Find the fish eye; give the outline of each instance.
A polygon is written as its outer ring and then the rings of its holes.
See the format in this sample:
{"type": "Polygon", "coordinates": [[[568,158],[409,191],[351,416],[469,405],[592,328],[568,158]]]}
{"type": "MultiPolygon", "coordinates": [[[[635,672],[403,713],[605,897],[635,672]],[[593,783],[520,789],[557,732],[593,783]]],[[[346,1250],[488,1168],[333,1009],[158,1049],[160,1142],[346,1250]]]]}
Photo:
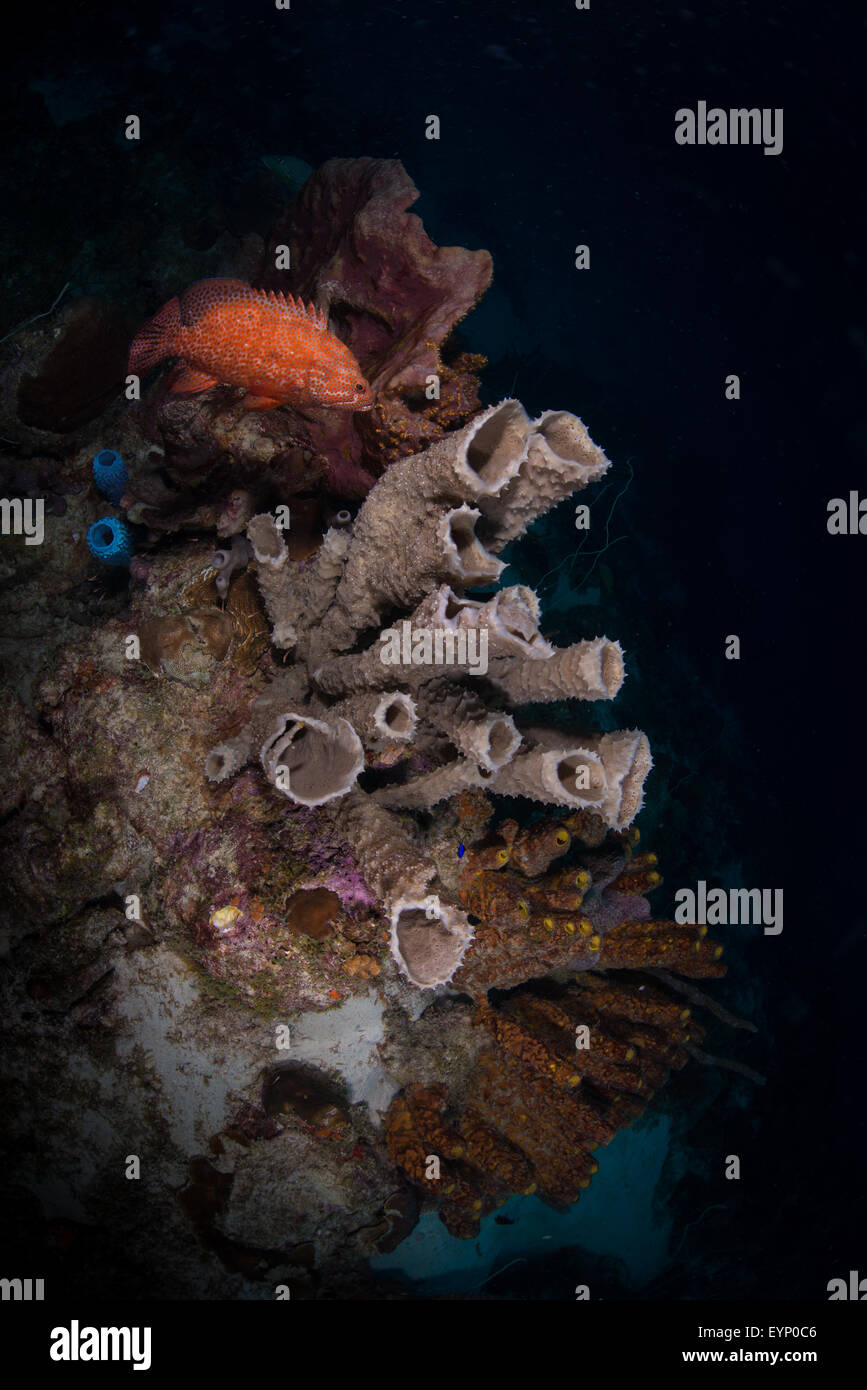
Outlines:
{"type": "Polygon", "coordinates": [[[363,392],[365,388],[363,383],[357,383],[355,388],[356,392],[363,392]]]}

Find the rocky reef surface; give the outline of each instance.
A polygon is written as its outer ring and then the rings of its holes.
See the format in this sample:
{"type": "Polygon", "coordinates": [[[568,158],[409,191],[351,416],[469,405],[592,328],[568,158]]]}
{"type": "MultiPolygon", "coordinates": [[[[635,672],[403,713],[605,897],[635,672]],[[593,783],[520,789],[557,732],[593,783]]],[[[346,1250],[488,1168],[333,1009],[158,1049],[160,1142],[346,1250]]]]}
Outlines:
{"type": "Polygon", "coordinates": [[[35,1229],[60,1277],[125,1296],[239,1297],[392,1297],[407,1290],[370,1273],[368,1257],[393,1252],[429,1205],[463,1238],[512,1194],[535,1192],[560,1209],[576,1201],[597,1168],[596,1150],[637,1117],[704,1039],[696,1008],[738,1024],[690,982],[725,969],[704,928],[653,919],[649,898],[661,878],[635,827],[652,761],[647,735],[598,719],[628,674],[620,643],[595,632],[563,649],[549,641],[538,597],[525,585],[500,586],[502,549],[559,502],[601,479],[612,466],[576,416],[559,408],[532,419],[516,399],[484,408],[477,393],[483,360],[465,350],[456,327],[492,277],[487,252],[435,247],[408,208],[417,192],[394,161],[332,160],[310,177],[267,239],[237,248],[228,272],[315,301],[356,356],[377,398],[372,412],[244,411],[230,388],[173,397],[163,375],[130,401],[123,366],[129,326],[111,305],[81,299],[9,338],[0,367],[4,493],[46,502],[42,545],[4,535],[0,578],[4,591],[2,750],[4,1097],[8,1136],[4,1183],[32,1243],[35,1229]],[[89,526],[107,513],[125,522],[135,543],[130,568],[100,568],[84,542],[89,526]],[[97,495],[90,461],[108,445],[122,454],[130,474],[116,504],[97,495]]]}

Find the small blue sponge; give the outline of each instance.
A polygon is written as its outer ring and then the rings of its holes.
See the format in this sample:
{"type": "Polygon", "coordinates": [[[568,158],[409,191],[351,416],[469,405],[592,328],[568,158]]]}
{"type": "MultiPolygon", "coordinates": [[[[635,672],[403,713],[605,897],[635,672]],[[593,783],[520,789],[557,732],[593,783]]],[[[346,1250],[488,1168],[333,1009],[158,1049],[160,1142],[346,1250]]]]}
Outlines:
{"type": "Polygon", "coordinates": [[[114,566],[128,566],[132,555],[132,535],[130,529],[120,520],[109,516],[99,520],[90,527],[87,534],[87,543],[92,555],[103,563],[114,566]]]}
{"type": "Polygon", "coordinates": [[[128,479],[128,470],[121,456],[114,450],[106,449],[98,453],[93,460],[92,468],[94,481],[101,492],[115,503],[119,503],[128,479]]]}

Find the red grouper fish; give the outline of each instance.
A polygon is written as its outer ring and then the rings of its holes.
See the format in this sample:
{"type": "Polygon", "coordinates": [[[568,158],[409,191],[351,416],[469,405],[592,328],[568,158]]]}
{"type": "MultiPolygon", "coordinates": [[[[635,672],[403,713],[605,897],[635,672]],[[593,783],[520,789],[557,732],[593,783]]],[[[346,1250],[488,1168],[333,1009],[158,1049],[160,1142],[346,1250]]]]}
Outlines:
{"type": "Polygon", "coordinates": [[[141,376],[169,356],[180,360],[169,389],[179,393],[201,392],[221,382],[245,388],[244,408],[268,410],[285,404],[367,410],[373,405],[371,390],[349,348],[328,330],[326,313],[289,296],[255,289],[241,281],[224,277],[199,281],[168,303],[141,328],[131,344],[128,371],[141,376]]]}

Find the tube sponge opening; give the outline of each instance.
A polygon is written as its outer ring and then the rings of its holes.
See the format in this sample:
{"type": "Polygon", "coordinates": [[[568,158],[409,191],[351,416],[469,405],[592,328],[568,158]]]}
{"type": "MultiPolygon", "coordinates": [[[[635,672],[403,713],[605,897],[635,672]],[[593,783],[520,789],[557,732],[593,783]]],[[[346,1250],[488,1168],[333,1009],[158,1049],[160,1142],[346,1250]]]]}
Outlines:
{"type": "Polygon", "coordinates": [[[607,791],[607,780],[602,758],[592,749],[581,746],[545,748],[539,747],[519,755],[497,772],[493,784],[494,790],[505,794],[522,795],[536,801],[579,809],[583,807],[601,807],[607,791]]]}
{"type": "Polygon", "coordinates": [[[425,899],[401,899],[394,905],[391,916],[391,944],[393,956],[402,972],[419,988],[431,988],[448,982],[459,966],[472,937],[472,931],[465,913],[433,898],[425,899]]]}
{"type": "Polygon", "coordinates": [[[416,720],[413,703],[408,696],[399,692],[383,695],[374,716],[379,730],[401,740],[408,740],[414,731],[416,720]]]}
{"type": "Polygon", "coordinates": [[[253,756],[253,736],[249,725],[233,738],[213,748],[208,754],[205,761],[205,774],[211,782],[221,782],[226,780],[242,768],[253,756]]]}
{"type": "Polygon", "coordinates": [[[504,563],[495,559],[484,547],[475,535],[475,525],[480,516],[479,511],[465,504],[444,514],[437,529],[442,545],[445,558],[453,578],[468,586],[493,582],[498,579],[505,567],[504,563]]]}
{"type": "Polygon", "coordinates": [[[601,812],[606,822],[618,830],[628,827],[641,809],[644,799],[644,784],[653,764],[649,742],[644,732],[633,730],[605,734],[599,739],[598,750],[605,766],[608,789],[601,812]]]}
{"type": "Polygon", "coordinates": [[[269,780],[294,802],[313,807],[344,795],[352,787],[364,765],[364,751],[358,735],[346,719],[341,718],[327,722],[289,711],[282,719],[283,732],[266,744],[262,751],[262,763],[269,780]]]}
{"type": "Polygon", "coordinates": [[[101,492],[113,502],[119,503],[128,480],[128,470],[121,456],[113,449],[103,449],[95,456],[92,463],[92,472],[95,484],[101,492]]]}
{"type": "Polygon", "coordinates": [[[385,743],[399,742],[404,743],[411,741],[416,729],[417,717],[415,702],[408,694],[392,690],[381,693],[370,691],[352,696],[332,708],[329,714],[346,719],[358,733],[366,747],[379,750],[385,743]]]}
{"type": "Polygon", "coordinates": [[[478,428],[468,436],[465,452],[466,464],[484,486],[485,492],[496,493],[515,475],[521,457],[525,451],[530,423],[523,406],[515,400],[505,400],[480,417],[478,428]]]}
{"type": "Polygon", "coordinates": [[[614,699],[622,684],[625,674],[623,655],[620,645],[605,638],[598,638],[556,650],[546,659],[523,659],[519,657],[505,657],[493,660],[489,672],[490,678],[513,704],[554,702],[565,698],[591,700],[614,699]]]}
{"type": "Polygon", "coordinates": [[[87,534],[87,545],[92,555],[103,563],[112,566],[128,566],[132,555],[132,533],[122,521],[113,517],[104,517],[90,527],[87,534]]]}

